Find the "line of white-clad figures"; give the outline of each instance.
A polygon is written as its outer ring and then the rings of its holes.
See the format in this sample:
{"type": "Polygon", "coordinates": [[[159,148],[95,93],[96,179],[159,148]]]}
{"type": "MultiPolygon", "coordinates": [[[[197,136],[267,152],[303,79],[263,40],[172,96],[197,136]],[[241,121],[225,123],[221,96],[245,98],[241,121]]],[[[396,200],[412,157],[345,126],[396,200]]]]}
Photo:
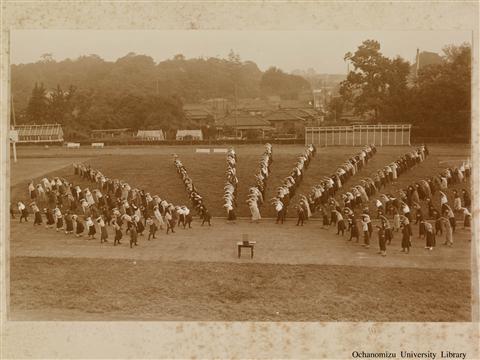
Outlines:
{"type": "Polygon", "coordinates": [[[211,216],[209,212],[204,203],[203,198],[199,193],[188,173],[186,168],[183,164],[179,159],[177,155],[174,155],[174,164],[179,175],[184,183],[185,189],[191,202],[193,208],[195,209],[202,220],[202,225],[206,222],[211,226],[211,216]]]}
{"type": "Polygon", "coordinates": [[[236,169],[237,156],[234,149],[230,147],[226,154],[227,169],[225,174],[226,178],[224,189],[224,205],[223,205],[227,212],[227,220],[231,221],[236,220],[235,208],[237,207],[237,189],[238,181],[236,169]]]}
{"type": "MultiPolygon", "coordinates": [[[[319,184],[313,186],[310,192],[306,195],[302,194],[296,207],[299,220],[301,223],[311,217],[319,207],[325,205],[330,201],[334,201],[336,193],[343,188],[344,184],[358,173],[377,152],[375,145],[367,145],[359,152],[352,156],[339,166],[331,176],[324,176],[322,180],[319,184]]],[[[365,194],[365,190],[360,186],[356,186],[353,190],[360,194],[365,194]]]]}
{"type": "Polygon", "coordinates": [[[251,214],[251,218],[253,222],[257,222],[261,219],[260,208],[264,201],[267,182],[268,178],[270,174],[270,167],[273,160],[272,145],[268,143],[265,146],[265,150],[261,157],[259,165],[259,169],[255,175],[255,185],[250,187],[248,196],[246,201],[249,207],[251,214]]]}
{"type": "MultiPolygon", "coordinates": [[[[320,184],[313,186],[310,193],[301,197],[301,201],[297,207],[298,216],[301,223],[311,217],[313,213],[317,211],[326,212],[328,207],[339,207],[340,204],[335,197],[344,187],[346,181],[356,175],[376,152],[374,145],[365,147],[361,153],[351,158],[340,167],[336,171],[332,176],[324,178],[320,184]]],[[[386,186],[389,182],[393,182],[403,172],[424,160],[428,154],[428,151],[423,145],[417,149],[405,154],[397,160],[376,171],[371,177],[362,178],[359,182],[350,189],[341,194],[341,201],[344,207],[352,208],[369,202],[370,197],[376,193],[382,186],[386,186]]]]}
{"type": "Polygon", "coordinates": [[[277,224],[279,221],[283,223],[286,217],[287,208],[289,205],[291,199],[295,195],[295,191],[301,183],[305,172],[308,168],[311,160],[315,155],[317,150],[313,144],[308,144],[305,148],[302,154],[298,158],[296,163],[290,175],[284,178],[282,184],[277,189],[276,196],[270,200],[271,203],[274,207],[277,213],[277,224]]]}

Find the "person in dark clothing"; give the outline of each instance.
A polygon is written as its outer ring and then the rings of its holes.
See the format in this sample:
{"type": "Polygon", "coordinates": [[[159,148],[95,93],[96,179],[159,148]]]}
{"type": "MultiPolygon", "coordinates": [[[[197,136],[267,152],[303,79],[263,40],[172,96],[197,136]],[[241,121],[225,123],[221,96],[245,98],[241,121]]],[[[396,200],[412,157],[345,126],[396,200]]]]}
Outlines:
{"type": "Polygon", "coordinates": [[[211,216],[208,210],[209,209],[204,209],[202,217],[202,226],[207,222],[210,227],[211,225],[211,216]]]}
{"type": "Polygon", "coordinates": [[[386,240],[385,231],[383,227],[381,226],[376,226],[378,230],[379,251],[378,253],[382,255],[382,256],[386,256],[386,240]]]}
{"type": "Polygon", "coordinates": [[[149,230],[148,239],[149,241],[151,238],[156,239],[155,234],[157,230],[155,222],[149,217],[146,221],[146,224],[149,230]]]}
{"type": "Polygon", "coordinates": [[[350,235],[350,237],[348,241],[352,241],[353,238],[356,238],[356,242],[359,242],[359,234],[358,227],[357,225],[355,216],[351,216],[349,219],[350,235]]]}
{"type": "Polygon", "coordinates": [[[464,202],[464,207],[465,207],[470,210],[471,208],[471,199],[469,194],[466,189],[462,189],[463,200],[464,202]]]}
{"type": "Polygon", "coordinates": [[[115,232],[114,241],[114,246],[119,245],[121,244],[120,240],[121,240],[123,236],[120,225],[118,223],[116,218],[114,218],[111,222],[115,232]]]}
{"type": "Polygon", "coordinates": [[[73,221],[71,216],[69,212],[67,212],[65,216],[65,222],[66,226],[65,230],[65,234],[72,234],[74,229],[73,226],[73,221]]]}
{"type": "Polygon", "coordinates": [[[407,253],[409,253],[409,250],[411,246],[410,237],[411,237],[409,227],[403,224],[401,225],[402,239],[402,244],[401,242],[402,250],[400,251],[407,253]]]}
{"type": "Polygon", "coordinates": [[[76,225],[75,233],[76,237],[79,237],[83,235],[84,229],[84,225],[80,218],[76,215],[73,215],[72,218],[73,221],[75,221],[76,225]]]}
{"type": "Polygon", "coordinates": [[[298,218],[296,226],[300,226],[299,225],[303,226],[304,224],[305,216],[305,212],[302,206],[298,206],[297,209],[298,218]]]}
{"type": "Polygon", "coordinates": [[[52,210],[49,208],[44,209],[47,221],[46,222],[46,228],[51,228],[55,223],[55,221],[52,210]]]}
{"type": "Polygon", "coordinates": [[[135,224],[132,224],[131,228],[130,229],[130,248],[134,247],[133,246],[133,245],[137,246],[137,230],[135,224]]]}

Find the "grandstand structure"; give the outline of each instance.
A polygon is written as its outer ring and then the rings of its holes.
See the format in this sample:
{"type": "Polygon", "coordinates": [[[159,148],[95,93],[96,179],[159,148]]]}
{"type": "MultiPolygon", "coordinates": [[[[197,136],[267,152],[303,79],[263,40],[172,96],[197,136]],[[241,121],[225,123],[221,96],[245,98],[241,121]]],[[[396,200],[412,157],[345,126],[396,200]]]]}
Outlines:
{"type": "Polygon", "coordinates": [[[411,141],[411,124],[391,124],[387,125],[362,125],[340,126],[310,127],[305,127],[305,144],[313,144],[319,146],[358,146],[366,144],[372,144],[381,146],[392,145],[410,145],[411,141]]]}
{"type": "Polygon", "coordinates": [[[62,142],[64,141],[63,137],[64,135],[63,130],[60,124],[40,124],[38,125],[35,124],[31,125],[15,125],[13,129],[18,132],[18,143],[43,143],[62,142]]]}

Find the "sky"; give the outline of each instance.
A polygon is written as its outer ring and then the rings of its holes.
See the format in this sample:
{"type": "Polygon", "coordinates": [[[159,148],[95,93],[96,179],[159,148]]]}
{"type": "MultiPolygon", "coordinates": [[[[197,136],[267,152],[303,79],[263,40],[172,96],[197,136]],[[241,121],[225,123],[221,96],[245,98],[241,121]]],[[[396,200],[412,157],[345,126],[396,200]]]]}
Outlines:
{"type": "Polygon", "coordinates": [[[459,45],[465,41],[471,44],[472,33],[468,31],[280,31],[173,30],[169,31],[151,30],[14,30],[11,34],[11,63],[18,64],[38,61],[43,53],[51,53],[56,61],[60,61],[67,58],[74,59],[82,55],[96,54],[108,61],[114,61],[130,52],[149,55],[157,62],[170,58],[177,54],[183,54],[186,58],[199,57],[226,57],[231,50],[239,54],[242,60],[254,61],[262,71],[271,66],[276,66],[287,72],[297,69],[306,70],[311,67],[319,73],[342,74],[347,73],[347,66],[343,59],[346,52],[353,52],[366,38],[380,41],[382,53],[389,57],[400,56],[409,61],[414,62],[417,47],[422,51],[440,52],[444,46],[450,44],[459,45]]]}

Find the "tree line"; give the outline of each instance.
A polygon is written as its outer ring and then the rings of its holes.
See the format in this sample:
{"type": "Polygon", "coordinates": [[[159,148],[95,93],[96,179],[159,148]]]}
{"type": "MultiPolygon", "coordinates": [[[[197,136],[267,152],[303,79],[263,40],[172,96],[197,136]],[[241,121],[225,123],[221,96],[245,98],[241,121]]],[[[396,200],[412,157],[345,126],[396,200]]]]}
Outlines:
{"type": "Polygon", "coordinates": [[[189,123],[183,111],[183,104],[192,103],[214,98],[265,98],[272,95],[276,95],[286,99],[295,99],[301,91],[310,90],[310,84],[302,77],[288,74],[274,67],[262,72],[253,61],[241,61],[240,56],[232,51],[227,58],[197,58],[187,59],[182,55],[177,55],[170,59],[157,63],[149,56],[130,53],[114,62],[106,61],[96,55],[82,56],[74,60],[55,61],[50,54],[46,54],[36,63],[12,65],[12,91],[17,123],[58,123],[63,125],[67,138],[87,136],[89,130],[107,128],[156,129],[172,130],[194,128],[195,124],[189,123]]]}

